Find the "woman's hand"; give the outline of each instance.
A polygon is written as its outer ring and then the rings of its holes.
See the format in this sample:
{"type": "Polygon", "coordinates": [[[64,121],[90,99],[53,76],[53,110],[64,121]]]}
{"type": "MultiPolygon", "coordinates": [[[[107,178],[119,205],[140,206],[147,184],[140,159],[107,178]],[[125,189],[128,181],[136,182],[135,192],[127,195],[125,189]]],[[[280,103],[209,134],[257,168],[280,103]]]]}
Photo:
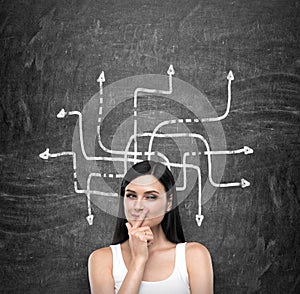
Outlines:
{"type": "Polygon", "coordinates": [[[131,261],[128,267],[127,273],[119,290],[118,294],[125,294],[132,293],[136,294],[139,293],[139,289],[143,278],[144,271],[148,257],[148,242],[151,242],[153,239],[153,234],[149,226],[143,226],[144,221],[149,211],[145,208],[139,216],[139,220],[135,220],[125,224],[128,230],[129,240],[129,245],[131,253],[131,261]]]}
{"type": "Polygon", "coordinates": [[[148,258],[148,247],[151,243],[153,239],[153,234],[149,226],[142,226],[148,212],[145,208],[140,216],[140,220],[134,221],[131,225],[130,223],[126,223],[127,231],[128,229],[129,240],[129,244],[131,252],[132,261],[144,264],[147,262],[148,258]]]}

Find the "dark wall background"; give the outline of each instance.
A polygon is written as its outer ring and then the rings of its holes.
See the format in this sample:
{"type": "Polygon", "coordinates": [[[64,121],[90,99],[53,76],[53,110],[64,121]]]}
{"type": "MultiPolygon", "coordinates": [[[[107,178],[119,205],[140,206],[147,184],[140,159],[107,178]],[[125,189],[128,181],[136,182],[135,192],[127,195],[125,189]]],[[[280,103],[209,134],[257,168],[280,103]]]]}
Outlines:
{"type": "Polygon", "coordinates": [[[94,206],[95,219],[93,227],[86,224],[86,196],[73,193],[71,158],[42,161],[37,155],[48,147],[55,150],[70,150],[75,118],[59,121],[54,117],[61,108],[81,110],[82,106],[99,88],[95,81],[101,70],[105,70],[107,84],[129,76],[148,73],[164,74],[170,63],[174,65],[176,76],[203,91],[220,114],[225,110],[226,74],[231,68],[235,75],[232,110],[223,125],[228,146],[233,147],[248,145],[256,151],[251,157],[240,156],[229,159],[223,179],[248,178],[252,184],[248,189],[218,189],[215,195],[205,206],[205,220],[201,228],[197,228],[193,216],[196,212],[196,205],[189,208],[189,201],[180,206],[187,239],[201,242],[209,248],[215,263],[215,293],[300,293],[299,255],[300,165],[299,133],[300,99],[299,0],[246,1],[188,0],[183,1],[57,0],[38,1],[34,0],[3,0],[0,4],[0,42],[1,46],[0,115],[1,146],[0,163],[0,223],[1,293],[89,293],[87,274],[87,257],[93,249],[110,244],[115,219],[94,206]]]}

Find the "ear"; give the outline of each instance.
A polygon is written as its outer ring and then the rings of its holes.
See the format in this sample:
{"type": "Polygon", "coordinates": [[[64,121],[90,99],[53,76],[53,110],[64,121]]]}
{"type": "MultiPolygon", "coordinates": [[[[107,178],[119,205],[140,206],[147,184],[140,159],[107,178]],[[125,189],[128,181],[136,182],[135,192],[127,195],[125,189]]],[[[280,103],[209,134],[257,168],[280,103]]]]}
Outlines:
{"type": "Polygon", "coordinates": [[[173,194],[170,194],[170,196],[168,198],[167,206],[167,210],[165,211],[169,212],[172,208],[173,196],[173,194]]]}

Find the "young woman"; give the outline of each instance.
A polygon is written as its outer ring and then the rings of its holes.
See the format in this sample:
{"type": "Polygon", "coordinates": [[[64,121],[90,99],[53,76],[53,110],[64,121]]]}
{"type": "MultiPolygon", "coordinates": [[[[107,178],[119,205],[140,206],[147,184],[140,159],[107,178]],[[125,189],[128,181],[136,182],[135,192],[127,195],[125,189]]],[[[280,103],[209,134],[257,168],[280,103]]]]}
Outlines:
{"type": "Polygon", "coordinates": [[[113,245],[94,251],[89,258],[89,280],[92,294],[138,294],[162,294],[166,293],[179,294],[193,293],[202,294],[213,294],[213,273],[212,264],[209,252],[203,245],[194,242],[186,243],[184,237],[177,205],[175,182],[172,174],[169,169],[160,163],[151,161],[143,161],[131,167],[122,181],[120,197],[119,214],[113,239],[113,245]]]}

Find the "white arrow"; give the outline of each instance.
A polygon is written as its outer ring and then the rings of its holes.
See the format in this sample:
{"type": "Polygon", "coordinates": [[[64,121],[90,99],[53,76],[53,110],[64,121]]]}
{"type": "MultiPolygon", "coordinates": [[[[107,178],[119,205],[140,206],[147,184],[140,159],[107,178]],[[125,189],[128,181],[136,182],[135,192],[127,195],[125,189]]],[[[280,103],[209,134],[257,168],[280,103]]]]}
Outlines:
{"type": "Polygon", "coordinates": [[[50,153],[49,152],[49,148],[47,148],[45,152],[44,150],[44,152],[39,154],[39,157],[45,160],[47,160],[49,157],[50,153]]]}
{"type": "Polygon", "coordinates": [[[253,154],[254,150],[251,148],[247,146],[244,146],[244,153],[245,155],[252,154],[253,154]]]}
{"type": "Polygon", "coordinates": [[[241,186],[242,188],[246,188],[246,187],[250,186],[250,182],[249,182],[243,178],[241,180],[241,186]]]}
{"type": "Polygon", "coordinates": [[[200,227],[204,218],[204,216],[202,215],[198,215],[197,213],[196,217],[196,221],[198,226],[200,227]]]}
{"type": "Polygon", "coordinates": [[[103,82],[105,82],[105,78],[104,71],[102,71],[97,80],[98,84],[99,82],[100,91],[100,95],[104,94],[103,93],[103,82]]]}
{"type": "Polygon", "coordinates": [[[173,65],[171,64],[167,72],[168,75],[174,75],[175,73],[175,71],[173,65]]]}
{"type": "Polygon", "coordinates": [[[76,182],[77,177],[76,172],[76,156],[75,152],[68,151],[57,153],[52,154],[49,152],[49,148],[47,148],[43,153],[39,154],[40,157],[45,160],[49,159],[49,157],[56,157],[68,155],[72,155],[73,157],[74,178],[74,188],[76,193],[85,193],[87,194],[88,204],[88,211],[89,215],[86,218],[89,224],[89,225],[93,225],[93,223],[94,215],[92,215],[91,210],[90,196],[91,192],[95,192],[90,190],[88,185],[88,190],[79,190],[77,186],[77,180],[76,182]]]}
{"type": "Polygon", "coordinates": [[[48,148],[42,153],[38,155],[43,159],[48,159],[50,157],[56,157],[68,155],[72,155],[72,157],[75,153],[71,151],[67,151],[58,153],[52,153],[52,155],[49,151],[49,148],[48,148]]]}
{"type": "Polygon", "coordinates": [[[245,155],[252,154],[254,152],[253,149],[247,146],[244,146],[243,148],[235,150],[231,150],[217,151],[205,151],[204,154],[207,155],[209,154],[214,155],[229,155],[233,154],[244,153],[245,155]]]}
{"type": "Polygon", "coordinates": [[[95,215],[91,214],[86,217],[86,218],[89,224],[89,225],[93,225],[93,222],[94,216],[95,215]]]}
{"type": "Polygon", "coordinates": [[[228,92],[227,105],[225,113],[221,116],[210,118],[205,118],[201,119],[201,122],[213,122],[220,121],[224,119],[228,116],[230,110],[231,102],[231,81],[234,80],[234,76],[232,71],[230,70],[227,76],[228,84],[228,92]]]}
{"type": "Polygon", "coordinates": [[[63,107],[57,115],[57,118],[64,118],[67,114],[67,113],[63,107]]]}
{"type": "Polygon", "coordinates": [[[137,123],[137,107],[138,97],[138,93],[141,92],[152,94],[160,94],[169,95],[173,93],[172,76],[173,76],[175,72],[173,66],[174,65],[170,65],[168,70],[167,72],[169,76],[169,89],[167,90],[163,90],[144,88],[136,88],[134,92],[134,105],[133,103],[134,110],[133,108],[134,116],[134,124],[133,128],[134,140],[134,163],[136,163],[137,157],[137,139],[136,141],[137,136],[137,132],[138,128],[137,123]]]}
{"type": "Polygon", "coordinates": [[[102,71],[97,80],[97,82],[101,83],[104,82],[105,82],[105,78],[104,71],[102,71]]]}
{"type": "Polygon", "coordinates": [[[227,76],[227,79],[230,81],[234,80],[234,76],[232,71],[230,70],[227,76]]]}

